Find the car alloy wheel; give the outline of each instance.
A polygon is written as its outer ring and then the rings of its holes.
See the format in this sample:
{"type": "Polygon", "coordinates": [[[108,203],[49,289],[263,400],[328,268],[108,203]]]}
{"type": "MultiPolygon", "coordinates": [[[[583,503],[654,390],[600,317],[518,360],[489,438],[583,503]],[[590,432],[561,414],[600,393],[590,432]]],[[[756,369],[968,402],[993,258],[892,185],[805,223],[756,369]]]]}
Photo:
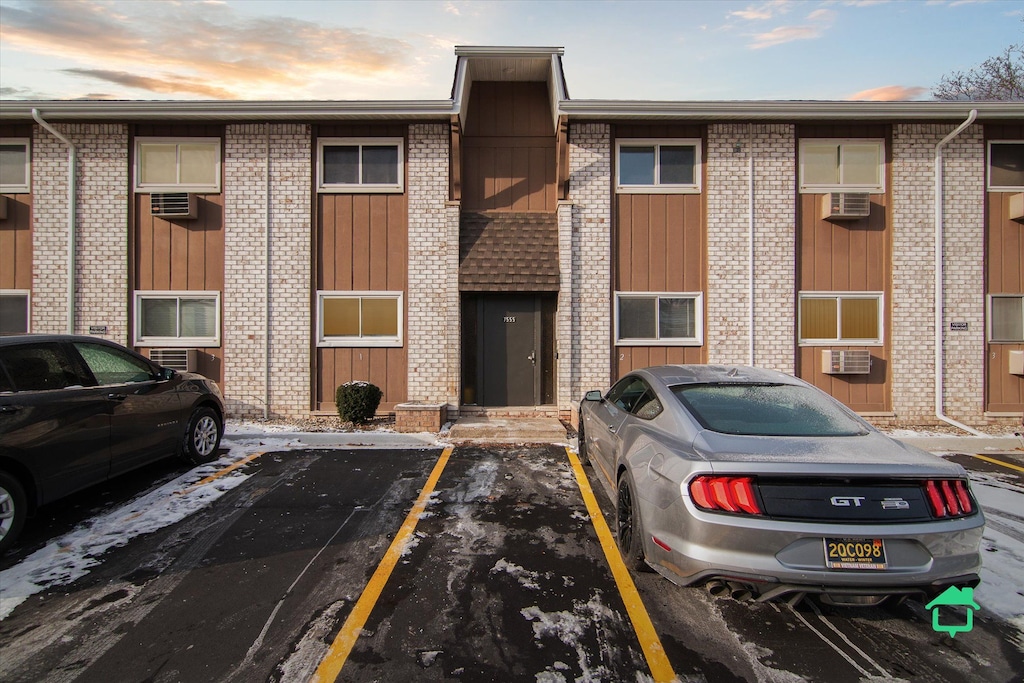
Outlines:
{"type": "Polygon", "coordinates": [[[196,464],[212,461],[219,445],[221,428],[219,419],[215,411],[208,407],[201,407],[192,414],[187,431],[184,450],[186,458],[196,464]]]}
{"type": "Polygon", "coordinates": [[[24,524],[27,513],[27,500],[23,489],[19,482],[5,472],[0,472],[0,553],[4,552],[14,543],[24,524]]]}
{"type": "Polygon", "coordinates": [[[624,473],[619,481],[617,495],[616,518],[616,539],[625,564],[630,570],[645,570],[647,566],[644,559],[642,525],[630,480],[629,473],[624,473]]]}

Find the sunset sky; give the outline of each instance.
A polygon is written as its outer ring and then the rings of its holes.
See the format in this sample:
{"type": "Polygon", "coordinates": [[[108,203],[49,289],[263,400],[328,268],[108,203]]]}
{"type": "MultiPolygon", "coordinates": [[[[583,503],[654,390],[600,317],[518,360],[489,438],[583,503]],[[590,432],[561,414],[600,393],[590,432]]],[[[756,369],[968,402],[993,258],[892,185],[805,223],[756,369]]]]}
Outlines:
{"type": "Polygon", "coordinates": [[[772,0],[764,2],[698,1],[669,2],[465,1],[364,2],[329,0],[0,0],[0,99],[67,99],[426,100],[449,98],[454,71],[454,45],[524,45],[565,47],[564,68],[571,97],[580,99],[692,100],[791,99],[931,99],[930,91],[945,73],[969,69],[1014,43],[1024,43],[1024,1],[1016,0],[772,0]]]}

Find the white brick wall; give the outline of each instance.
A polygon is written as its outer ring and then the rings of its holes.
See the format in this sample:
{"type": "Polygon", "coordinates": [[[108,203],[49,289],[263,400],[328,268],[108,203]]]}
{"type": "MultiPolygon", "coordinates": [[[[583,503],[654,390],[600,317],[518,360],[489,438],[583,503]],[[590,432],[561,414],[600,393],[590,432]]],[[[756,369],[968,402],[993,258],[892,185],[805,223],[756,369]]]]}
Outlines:
{"type": "Polygon", "coordinates": [[[310,196],[312,155],[309,126],[302,124],[243,124],[227,126],[224,163],[225,223],[224,352],[224,381],[228,413],[236,417],[296,417],[308,414],[311,400],[309,371],[312,303],[310,196]],[[268,267],[266,241],[268,233],[271,245],[269,260],[270,372],[267,380],[268,267]]]}
{"type": "Polygon", "coordinates": [[[458,206],[448,206],[449,165],[448,158],[449,143],[448,126],[441,124],[411,124],[409,128],[408,153],[408,201],[409,247],[407,341],[408,355],[408,401],[457,405],[459,400],[459,361],[458,206]]]}
{"type": "MultiPolygon", "coordinates": [[[[129,343],[128,316],[128,224],[128,141],[126,125],[118,124],[54,124],[55,128],[77,146],[77,197],[75,290],[75,333],[87,334],[90,325],[107,326],[105,338],[124,344],[129,343]]],[[[33,134],[32,183],[33,191],[33,270],[31,330],[35,332],[64,333],[68,331],[68,187],[68,150],[65,144],[37,124],[33,134]]]]}
{"type": "MultiPolygon", "coordinates": [[[[935,414],[934,246],[935,242],[934,157],[935,147],[955,126],[951,124],[898,124],[893,127],[893,353],[892,366],[894,411],[899,419],[930,420],[935,414]]],[[[943,149],[945,210],[944,253],[944,312],[943,323],[945,370],[945,413],[959,421],[978,422],[983,411],[984,361],[984,146],[980,125],[969,128],[943,149]],[[949,325],[953,321],[969,323],[968,332],[949,332],[949,325]]]]}
{"type": "MultiPolygon", "coordinates": [[[[612,326],[611,295],[611,231],[612,209],[611,181],[612,155],[610,125],[597,123],[569,124],[569,182],[572,210],[571,329],[558,329],[561,350],[567,339],[572,348],[568,359],[560,354],[559,400],[561,404],[567,385],[571,404],[578,401],[586,390],[607,387],[611,381],[610,339],[612,326]],[[566,369],[560,366],[569,363],[570,379],[563,385],[566,369]]],[[[565,321],[560,314],[559,323],[564,326],[565,321]]],[[[562,229],[560,216],[560,249],[562,229]]]]}
{"type": "Polygon", "coordinates": [[[707,222],[709,279],[706,328],[709,363],[750,363],[790,373],[794,371],[795,276],[795,131],[791,124],[714,124],[709,126],[707,161],[707,222]],[[754,356],[751,360],[750,333],[750,155],[754,161],[754,261],[755,279],[754,302],[754,356]]]}

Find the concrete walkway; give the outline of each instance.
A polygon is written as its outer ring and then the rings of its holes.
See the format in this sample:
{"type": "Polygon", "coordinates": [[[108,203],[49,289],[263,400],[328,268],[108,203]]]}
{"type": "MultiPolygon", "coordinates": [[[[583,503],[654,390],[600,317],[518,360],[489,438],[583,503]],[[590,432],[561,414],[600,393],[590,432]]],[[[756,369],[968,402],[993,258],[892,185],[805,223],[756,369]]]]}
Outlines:
{"type": "Polygon", "coordinates": [[[943,452],[973,454],[980,454],[998,452],[1024,452],[1023,445],[1021,439],[1014,436],[1003,437],[995,436],[988,437],[966,436],[916,436],[914,437],[898,437],[899,440],[927,451],[939,453],[943,452]]]}
{"type": "Polygon", "coordinates": [[[451,427],[448,438],[455,443],[492,443],[505,444],[548,443],[566,443],[567,439],[565,427],[556,418],[508,418],[486,417],[462,417],[451,427]]]}

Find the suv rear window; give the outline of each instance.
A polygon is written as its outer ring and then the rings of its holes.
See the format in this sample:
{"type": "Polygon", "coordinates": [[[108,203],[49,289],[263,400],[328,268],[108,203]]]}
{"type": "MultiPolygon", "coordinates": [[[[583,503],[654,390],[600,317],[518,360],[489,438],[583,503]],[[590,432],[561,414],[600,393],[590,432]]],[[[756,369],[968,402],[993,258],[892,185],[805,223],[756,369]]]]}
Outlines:
{"type": "Polygon", "coordinates": [[[826,437],[863,435],[868,431],[834,401],[807,387],[784,384],[750,384],[724,383],[711,384],[680,385],[672,387],[672,392],[705,429],[734,435],[826,437]]]}
{"type": "Polygon", "coordinates": [[[0,360],[13,383],[15,391],[41,391],[62,389],[72,386],[83,386],[92,382],[82,375],[71,361],[60,344],[54,342],[4,347],[0,348],[0,360]]]}

